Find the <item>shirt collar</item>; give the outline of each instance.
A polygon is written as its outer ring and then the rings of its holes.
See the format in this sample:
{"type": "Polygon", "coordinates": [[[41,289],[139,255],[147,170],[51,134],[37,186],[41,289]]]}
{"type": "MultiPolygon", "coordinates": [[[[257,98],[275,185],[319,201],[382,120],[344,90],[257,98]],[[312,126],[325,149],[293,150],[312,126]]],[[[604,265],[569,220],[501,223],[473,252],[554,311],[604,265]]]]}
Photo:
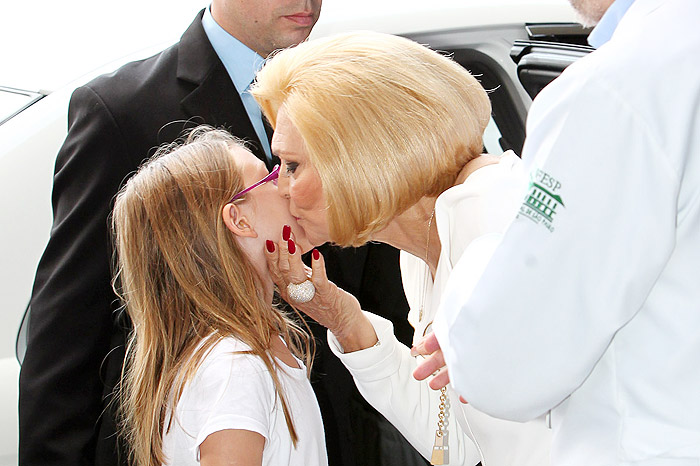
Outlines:
{"type": "Polygon", "coordinates": [[[240,94],[247,90],[248,86],[252,83],[256,73],[262,66],[264,62],[263,58],[226,31],[213,19],[209,7],[205,9],[202,21],[202,25],[206,34],[216,53],[221,60],[230,76],[235,87],[240,94]]]}
{"type": "Polygon", "coordinates": [[[596,26],[589,35],[588,40],[589,44],[597,49],[610,40],[620,21],[635,0],[616,0],[608,9],[596,26]]]}

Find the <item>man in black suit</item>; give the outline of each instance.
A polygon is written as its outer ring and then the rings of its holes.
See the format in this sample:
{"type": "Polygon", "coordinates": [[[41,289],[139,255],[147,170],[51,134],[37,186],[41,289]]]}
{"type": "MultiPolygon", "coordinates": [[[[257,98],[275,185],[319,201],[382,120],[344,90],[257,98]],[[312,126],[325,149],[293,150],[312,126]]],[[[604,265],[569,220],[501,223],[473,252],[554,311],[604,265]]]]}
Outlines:
{"type": "MultiPolygon", "coordinates": [[[[244,103],[246,83],[236,82],[241,67],[254,65],[223,56],[228,49],[217,50],[211,35],[224,32],[261,57],[305,39],[318,18],[321,0],[267,0],[243,1],[213,0],[210,11],[201,12],[183,35],[180,42],[149,59],[131,63],[76,90],[70,102],[68,134],[56,160],[53,194],[54,221],[50,239],[36,273],[28,325],[28,345],[20,376],[20,466],[63,466],[127,464],[117,445],[113,392],[119,381],[124,355],[124,343],[129,328],[111,286],[112,246],[107,222],[113,198],[124,181],[158,145],[176,140],[185,129],[201,123],[227,128],[235,135],[249,141],[251,150],[271,167],[274,161],[269,152],[269,130],[255,109],[244,103]]],[[[356,417],[355,390],[350,377],[329,354],[321,341],[314,386],[323,412],[331,465],[363,463],[357,443],[364,443],[368,451],[381,449],[376,440],[386,426],[372,428],[374,414],[356,417]],[[360,426],[360,437],[353,440],[351,428],[360,426]]],[[[325,252],[330,275],[337,283],[358,296],[367,310],[392,309],[397,326],[405,325],[407,307],[400,283],[396,250],[374,244],[366,249],[325,252]]]]}

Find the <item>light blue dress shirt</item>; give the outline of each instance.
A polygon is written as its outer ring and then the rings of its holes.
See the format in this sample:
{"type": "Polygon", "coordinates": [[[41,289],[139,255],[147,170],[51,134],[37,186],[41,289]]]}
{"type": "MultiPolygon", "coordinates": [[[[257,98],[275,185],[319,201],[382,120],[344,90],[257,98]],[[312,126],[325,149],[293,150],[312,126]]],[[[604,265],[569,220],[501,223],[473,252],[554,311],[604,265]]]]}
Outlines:
{"type": "Polygon", "coordinates": [[[616,0],[608,9],[599,22],[589,35],[588,41],[591,46],[598,48],[610,40],[620,21],[634,1],[635,0],[616,0]]]}
{"type": "Polygon", "coordinates": [[[207,36],[218,56],[224,65],[236,89],[240,96],[247,113],[269,161],[271,160],[271,150],[263,122],[261,110],[254,98],[249,92],[249,87],[253,81],[256,73],[263,65],[264,59],[226,31],[212,17],[209,7],[203,12],[202,25],[207,36]]]}

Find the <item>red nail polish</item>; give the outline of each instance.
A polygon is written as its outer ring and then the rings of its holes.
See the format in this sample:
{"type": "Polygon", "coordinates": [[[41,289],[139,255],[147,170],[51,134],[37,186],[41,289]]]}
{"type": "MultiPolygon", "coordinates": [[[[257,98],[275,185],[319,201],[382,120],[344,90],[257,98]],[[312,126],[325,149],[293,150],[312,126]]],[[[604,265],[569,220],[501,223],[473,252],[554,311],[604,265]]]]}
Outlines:
{"type": "Polygon", "coordinates": [[[283,240],[287,241],[290,239],[291,233],[291,227],[288,225],[284,225],[283,230],[283,240]]]}
{"type": "Polygon", "coordinates": [[[294,254],[296,250],[296,248],[295,244],[293,240],[289,239],[288,242],[288,250],[290,254],[294,254]]]}
{"type": "Polygon", "coordinates": [[[320,253],[317,249],[313,249],[312,254],[314,260],[319,260],[320,258],[320,253]]]}
{"type": "Polygon", "coordinates": [[[275,247],[274,242],[270,240],[266,240],[266,247],[268,251],[269,252],[271,253],[275,251],[275,247]]]}

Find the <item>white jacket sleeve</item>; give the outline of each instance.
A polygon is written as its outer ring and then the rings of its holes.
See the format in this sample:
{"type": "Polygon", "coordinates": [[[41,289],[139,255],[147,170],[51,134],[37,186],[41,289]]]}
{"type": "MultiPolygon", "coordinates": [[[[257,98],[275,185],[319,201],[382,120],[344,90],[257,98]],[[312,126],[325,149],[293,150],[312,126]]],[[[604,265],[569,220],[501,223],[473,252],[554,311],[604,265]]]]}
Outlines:
{"type": "Polygon", "coordinates": [[[642,117],[601,80],[577,81],[574,86],[560,78],[541,94],[531,109],[524,159],[531,164],[531,181],[517,219],[511,224],[483,274],[476,274],[460,261],[451,274],[434,327],[446,357],[453,387],[468,399],[474,407],[493,416],[519,421],[536,418],[561,402],[584,382],[616,333],[638,312],[674,247],[675,208],[679,179],[652,130],[653,125],[642,117]]]}
{"type": "MultiPolygon", "coordinates": [[[[412,374],[417,365],[416,359],[410,356],[410,349],[398,341],[394,335],[393,326],[389,321],[376,315],[365,312],[375,330],[380,343],[376,346],[355,352],[344,354],[338,342],[330,331],[328,334],[328,342],[332,351],[343,363],[351,373],[362,396],[376,409],[384,415],[425,458],[430,459],[438,420],[440,392],[430,389],[425,381],[419,382],[414,379],[412,374]]],[[[479,455],[473,443],[461,429],[454,416],[450,416],[450,464],[473,465],[479,463],[479,455]]]]}

